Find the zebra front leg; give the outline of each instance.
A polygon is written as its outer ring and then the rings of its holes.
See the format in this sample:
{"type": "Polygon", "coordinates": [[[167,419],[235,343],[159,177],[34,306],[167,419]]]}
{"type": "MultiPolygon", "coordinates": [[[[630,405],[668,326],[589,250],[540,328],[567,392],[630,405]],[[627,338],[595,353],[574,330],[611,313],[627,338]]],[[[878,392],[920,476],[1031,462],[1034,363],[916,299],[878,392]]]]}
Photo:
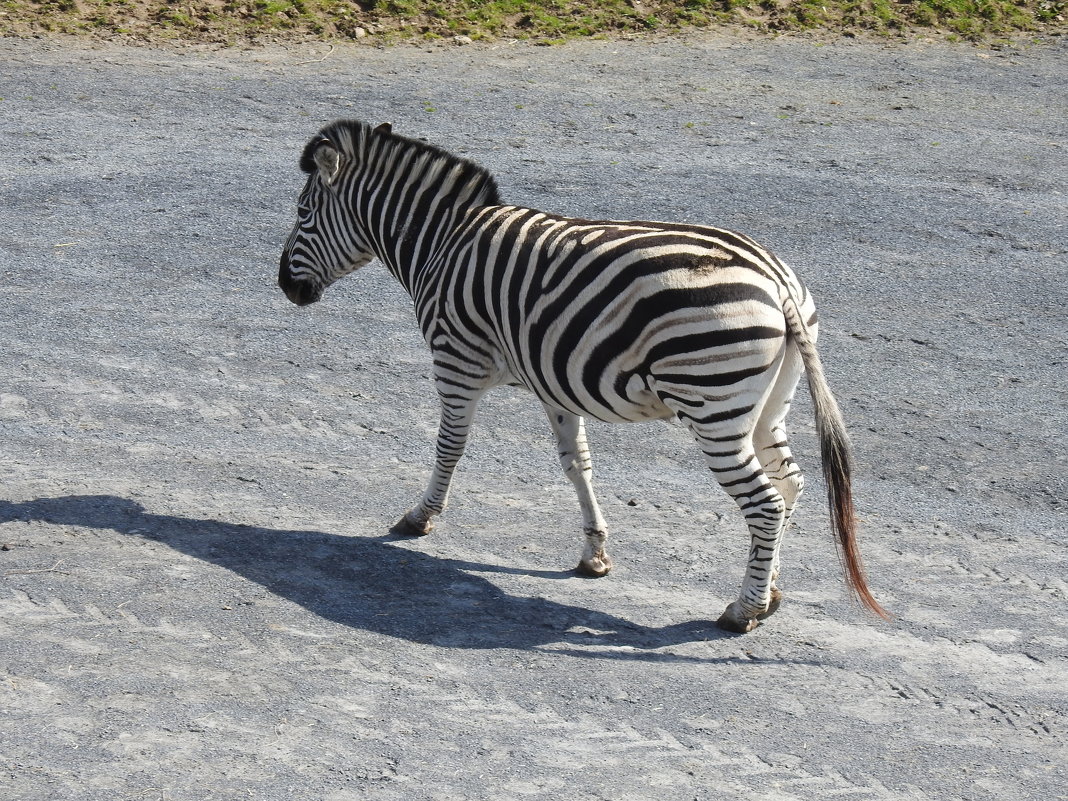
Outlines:
{"type": "Polygon", "coordinates": [[[443,512],[447,504],[451,482],[456,466],[463,454],[479,397],[463,398],[442,395],[442,411],[436,447],[436,459],[428,487],[419,504],[407,512],[391,530],[392,534],[407,536],[421,536],[429,534],[434,526],[433,518],[443,512]]]}
{"type": "Polygon", "coordinates": [[[577,493],[583,520],[584,545],[577,569],[579,574],[596,577],[604,576],[612,569],[612,562],[606,551],[607,530],[592,487],[592,466],[582,417],[567,411],[546,405],[545,409],[557,441],[560,463],[577,493]]]}

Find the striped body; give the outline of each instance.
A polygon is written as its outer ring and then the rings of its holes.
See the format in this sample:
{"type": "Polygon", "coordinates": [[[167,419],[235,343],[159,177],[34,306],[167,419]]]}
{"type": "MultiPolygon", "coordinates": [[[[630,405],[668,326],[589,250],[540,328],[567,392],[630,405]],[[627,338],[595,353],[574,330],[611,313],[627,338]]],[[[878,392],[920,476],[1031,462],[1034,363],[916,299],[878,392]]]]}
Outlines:
{"type": "Polygon", "coordinates": [[[751,413],[761,399],[735,386],[752,374],[765,371],[782,352],[786,331],[780,294],[803,298],[803,315],[814,316],[809,297],[788,268],[746,237],[713,228],[658,223],[577,221],[522,208],[492,206],[478,211],[458,230],[431,282],[415,297],[421,323],[434,353],[449,350],[459,372],[476,371],[478,384],[520,383],[544,401],[577,414],[611,422],[629,422],[669,417],[674,413],[664,399],[688,399],[695,382],[714,391],[732,417],[751,413]]]}
{"type": "Polygon", "coordinates": [[[729,630],[747,631],[778,606],[778,548],[804,481],[788,447],[784,420],[802,369],[806,367],[815,407],[834,526],[850,585],[867,606],[885,615],[867,590],[855,544],[849,479],[850,453],[840,413],[825,382],[815,348],[816,317],[811,298],[792,271],[770,252],[743,235],[709,227],[653,222],[602,222],[572,219],[500,203],[495,181],[483,169],[436,148],[352,121],[326,127],[305,149],[301,164],[310,177],[298,205],[298,222],[285,246],[278,281],[290,300],[302,305],[319,299],[325,287],[377,256],[411,294],[422,331],[433,354],[435,381],[443,407],[435,467],[424,499],[397,524],[405,534],[429,534],[433,518],[444,510],[455,465],[463,453],[477,401],[489,388],[506,383],[526,387],[541,400],[557,438],[561,463],[579,496],[585,541],[579,570],[601,576],[612,567],[605,548],[607,530],[593,491],[583,417],[624,423],[675,416],[691,429],[716,480],[738,503],[750,530],[751,548],[741,594],[718,621],[729,630]]]}

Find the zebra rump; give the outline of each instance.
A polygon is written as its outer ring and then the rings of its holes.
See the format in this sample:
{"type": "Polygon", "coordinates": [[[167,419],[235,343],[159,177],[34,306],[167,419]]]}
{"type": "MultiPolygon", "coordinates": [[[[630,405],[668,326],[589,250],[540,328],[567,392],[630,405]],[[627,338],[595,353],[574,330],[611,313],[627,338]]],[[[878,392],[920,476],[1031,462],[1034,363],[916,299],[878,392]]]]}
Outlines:
{"type": "Polygon", "coordinates": [[[815,410],[834,535],[849,587],[865,607],[888,618],[868,588],[859,554],[850,481],[852,457],[842,416],[826,381],[815,345],[818,325],[812,298],[790,267],[770,251],[743,234],[713,227],[649,221],[628,222],[575,219],[502,203],[496,181],[484,168],[430,144],[394,134],[389,126],[342,120],[324,128],[306,145],[299,163],[308,176],[298,201],[297,220],[280,257],[279,286],[299,306],[316,301],[331,283],[378,257],[412,297],[420,327],[433,356],[435,382],[442,408],[434,468],[424,497],[397,523],[396,532],[426,535],[446,505],[452,475],[464,449],[477,402],[486,391],[501,384],[525,387],[541,400],[557,440],[561,464],[578,495],[583,525],[582,574],[603,576],[612,566],[606,549],[607,529],[593,490],[583,418],[628,422],[675,417],[691,430],[716,481],[736,500],[749,528],[751,545],[740,594],[717,621],[728,630],[746,632],[777,609],[783,595],[776,586],[781,542],[804,481],[788,445],[785,418],[802,371],[806,372],[815,410]]]}

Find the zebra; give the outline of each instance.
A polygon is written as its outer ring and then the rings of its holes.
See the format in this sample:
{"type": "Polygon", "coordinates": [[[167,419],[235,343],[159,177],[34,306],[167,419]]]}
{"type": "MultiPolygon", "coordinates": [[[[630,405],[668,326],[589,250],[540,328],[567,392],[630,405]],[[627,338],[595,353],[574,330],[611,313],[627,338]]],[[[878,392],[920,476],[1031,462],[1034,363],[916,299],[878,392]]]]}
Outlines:
{"type": "Polygon", "coordinates": [[[342,119],[323,128],[305,145],[299,164],[308,177],[297,204],[297,220],[281,254],[278,282],[288,299],[299,306],[318,301],[328,286],[377,257],[413,299],[419,326],[433,356],[433,376],[442,409],[435,461],[426,493],[391,530],[398,535],[427,535],[446,506],[453,473],[463,453],[479,398],[500,384],[525,387],[541,401],[556,439],[561,466],[577,493],[584,527],[578,573],[598,577],[611,571],[606,524],[594,493],[584,417],[619,423],[675,418],[691,430],[715,479],[737,503],[748,526],[751,544],[740,593],[716,622],[730,632],[748,632],[777,609],[783,596],[777,585],[781,540],[805,481],[788,445],[785,418],[803,371],[812,396],[835,541],[849,590],[863,606],[888,619],[867,585],[857,543],[851,485],[851,449],[841,413],[827,383],[815,345],[818,325],[812,297],[785,262],[745,235],[717,228],[677,223],[601,221],[569,218],[502,202],[495,178],[483,167],[429,143],[393,133],[391,126],[342,119]]]}

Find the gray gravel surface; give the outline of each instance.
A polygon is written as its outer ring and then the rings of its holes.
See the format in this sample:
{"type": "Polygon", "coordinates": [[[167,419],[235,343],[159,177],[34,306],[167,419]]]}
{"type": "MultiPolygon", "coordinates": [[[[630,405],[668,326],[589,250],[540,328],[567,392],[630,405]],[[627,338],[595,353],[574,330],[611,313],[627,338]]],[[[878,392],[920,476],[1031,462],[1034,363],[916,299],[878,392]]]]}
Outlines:
{"type": "Polygon", "coordinates": [[[946,45],[705,38],[679,40],[378,50],[309,46],[241,51],[157,50],[0,39],[0,797],[6,801],[289,799],[680,799],[1068,799],[1068,591],[1065,261],[1068,50],[1062,42],[999,52],[946,45]],[[793,263],[818,297],[823,357],[855,439],[863,548],[874,593],[897,619],[883,624],[848,601],[829,532],[807,393],[799,393],[791,428],[810,486],[783,551],[785,603],[777,614],[748,636],[726,636],[711,623],[738,590],[747,544],[738,510],[712,481],[684,430],[665,424],[591,427],[597,483],[613,535],[616,571],[601,581],[575,578],[580,518],[537,403],[517,390],[498,390],[485,404],[447,514],[431,538],[401,542],[386,530],[420,495],[429,470],[438,411],[409,300],[377,264],[335,286],[315,308],[292,308],[274,285],[278,252],[293,219],[302,143],[338,116],[385,122],[481,162],[497,174],[506,200],[575,215],[708,222],[749,232],[793,263]]]}

